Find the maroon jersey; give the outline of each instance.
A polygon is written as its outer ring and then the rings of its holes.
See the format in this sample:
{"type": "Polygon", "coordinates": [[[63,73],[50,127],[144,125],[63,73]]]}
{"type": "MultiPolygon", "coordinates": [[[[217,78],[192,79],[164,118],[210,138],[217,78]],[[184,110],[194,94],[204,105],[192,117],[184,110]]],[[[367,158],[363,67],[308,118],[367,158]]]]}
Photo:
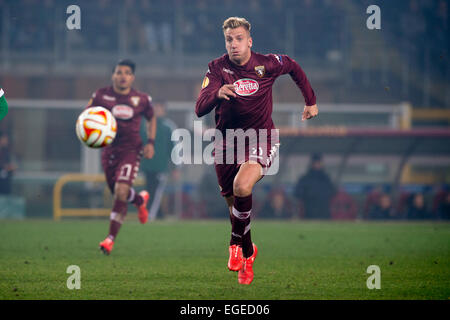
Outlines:
{"type": "Polygon", "coordinates": [[[151,102],[151,97],[146,94],[133,89],[126,95],[119,94],[115,92],[112,86],[99,89],[93,94],[92,98],[89,102],[87,107],[96,106],[101,106],[111,111],[117,121],[117,134],[112,144],[102,149],[106,151],[110,151],[114,149],[139,149],[142,144],[140,136],[140,131],[141,117],[143,116],[149,121],[153,115],[153,108],[151,102]]]}
{"type": "Polygon", "coordinates": [[[308,106],[316,104],[316,98],[313,90],[305,74],[299,65],[292,59],[286,55],[277,55],[273,54],[263,55],[252,51],[250,60],[244,66],[239,66],[231,62],[227,54],[210,62],[208,70],[203,81],[202,87],[196,105],[196,114],[200,117],[215,109],[216,128],[224,134],[226,129],[235,129],[240,128],[244,130],[252,128],[256,130],[265,129],[269,130],[275,128],[272,118],[273,101],[272,96],[272,86],[277,77],[288,73],[300,89],[308,106]],[[217,91],[225,84],[234,84],[235,88],[236,98],[231,97],[229,101],[217,98],[217,91]]]}

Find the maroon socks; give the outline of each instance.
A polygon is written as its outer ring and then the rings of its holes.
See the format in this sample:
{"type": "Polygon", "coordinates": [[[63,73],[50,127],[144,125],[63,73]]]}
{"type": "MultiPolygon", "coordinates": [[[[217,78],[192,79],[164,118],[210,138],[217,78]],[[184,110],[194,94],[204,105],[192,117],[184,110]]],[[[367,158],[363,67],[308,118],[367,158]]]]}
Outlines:
{"type": "Polygon", "coordinates": [[[134,189],[135,188],[130,188],[127,201],[133,204],[137,206],[143,205],[142,204],[144,200],[139,194],[138,195],[134,189]]]}
{"type": "Polygon", "coordinates": [[[128,203],[122,201],[116,200],[115,199],[113,208],[110,217],[110,225],[108,238],[109,238],[113,241],[114,241],[118,233],[126,215],[128,203]]]}
{"type": "Polygon", "coordinates": [[[108,238],[114,241],[119,231],[122,224],[127,213],[127,207],[129,202],[137,206],[141,206],[144,201],[144,199],[138,194],[136,192],[133,188],[130,188],[128,195],[127,201],[115,200],[110,217],[110,224],[108,238]]]}
{"type": "Polygon", "coordinates": [[[246,258],[250,257],[253,253],[253,248],[250,231],[250,218],[252,206],[252,195],[250,194],[249,196],[243,197],[234,196],[234,204],[232,210],[232,232],[231,236],[230,245],[241,245],[243,250],[243,254],[246,258]]]}

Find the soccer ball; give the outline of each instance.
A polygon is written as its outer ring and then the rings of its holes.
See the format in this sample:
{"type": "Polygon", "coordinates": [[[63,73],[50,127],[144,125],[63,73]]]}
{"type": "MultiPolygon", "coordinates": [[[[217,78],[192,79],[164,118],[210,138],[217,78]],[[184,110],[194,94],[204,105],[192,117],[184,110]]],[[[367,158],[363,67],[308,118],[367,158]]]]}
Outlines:
{"type": "Polygon", "coordinates": [[[98,106],[94,106],[83,111],[79,116],[76,122],[76,134],[80,141],[90,148],[101,148],[111,144],[116,136],[117,130],[117,124],[116,120],[110,111],[103,107],[98,106]]]}

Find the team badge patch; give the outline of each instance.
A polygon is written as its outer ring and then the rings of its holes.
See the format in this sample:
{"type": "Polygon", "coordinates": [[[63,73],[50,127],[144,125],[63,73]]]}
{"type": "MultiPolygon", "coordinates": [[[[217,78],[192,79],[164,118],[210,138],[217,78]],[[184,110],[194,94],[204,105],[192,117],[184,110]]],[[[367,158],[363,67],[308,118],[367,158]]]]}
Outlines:
{"type": "Polygon", "coordinates": [[[202,89],[205,88],[209,85],[209,78],[206,76],[205,76],[202,83],[202,89]]]}
{"type": "Polygon", "coordinates": [[[265,67],[263,66],[256,66],[255,69],[255,71],[258,77],[261,78],[265,75],[265,67]]]}
{"type": "Polygon", "coordinates": [[[138,96],[132,96],[131,99],[133,106],[136,107],[139,105],[140,97],[138,96]]]}

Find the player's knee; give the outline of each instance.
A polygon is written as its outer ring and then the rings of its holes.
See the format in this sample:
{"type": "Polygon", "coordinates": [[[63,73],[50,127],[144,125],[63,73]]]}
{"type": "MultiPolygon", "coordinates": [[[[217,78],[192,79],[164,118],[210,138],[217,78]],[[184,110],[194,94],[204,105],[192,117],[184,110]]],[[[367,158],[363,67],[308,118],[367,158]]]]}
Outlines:
{"type": "Polygon", "coordinates": [[[233,185],[233,192],[234,196],[244,197],[250,195],[252,192],[252,185],[247,181],[235,181],[233,185]]]}

